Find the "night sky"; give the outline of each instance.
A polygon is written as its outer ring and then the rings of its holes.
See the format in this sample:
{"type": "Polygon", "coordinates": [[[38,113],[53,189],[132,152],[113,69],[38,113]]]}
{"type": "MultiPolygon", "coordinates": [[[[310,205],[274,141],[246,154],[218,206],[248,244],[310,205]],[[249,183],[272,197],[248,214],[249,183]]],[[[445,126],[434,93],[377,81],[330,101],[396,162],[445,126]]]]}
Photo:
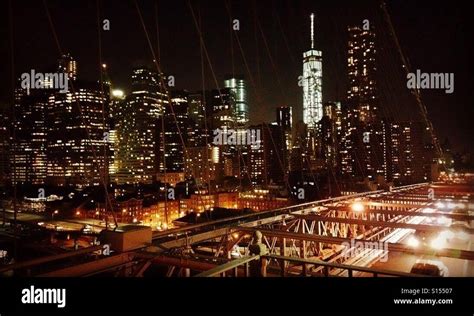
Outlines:
{"type": "MultiPolygon", "coordinates": [[[[343,100],[346,93],[346,25],[361,24],[363,19],[369,19],[377,31],[378,59],[378,87],[384,114],[403,120],[419,120],[417,104],[407,90],[399,56],[382,15],[378,1],[266,1],[191,1],[192,11],[187,0],[137,0],[154,49],[158,55],[157,22],[159,33],[159,58],[162,71],[175,76],[177,89],[202,90],[201,61],[199,39],[192,13],[201,20],[205,46],[219,84],[222,88],[224,76],[233,72],[244,75],[248,81],[250,96],[250,117],[252,123],[275,120],[275,106],[292,105],[297,120],[302,116],[302,92],[296,81],[302,70],[302,53],[309,48],[309,16],[312,11],[316,14],[316,48],[323,51],[323,101],[343,100]],[[231,43],[229,9],[233,19],[240,19],[240,29],[237,33],[242,51],[235,36],[231,43]]],[[[440,140],[448,138],[457,151],[466,149],[474,153],[472,119],[474,115],[473,89],[471,84],[473,71],[472,52],[472,13],[467,1],[432,2],[407,0],[386,2],[403,50],[409,59],[413,71],[419,69],[425,72],[453,72],[455,76],[454,94],[446,94],[442,91],[422,91],[422,96],[440,140]]],[[[106,63],[114,86],[128,90],[132,67],[150,64],[153,58],[134,1],[98,0],[101,19],[110,19],[110,31],[102,31],[102,60],[106,63]]],[[[69,52],[78,62],[79,78],[97,81],[99,66],[97,12],[97,2],[86,0],[46,1],[63,52],[69,52]]],[[[11,1],[13,22],[13,61],[15,77],[33,68],[40,71],[55,65],[59,52],[48,19],[43,1],[11,1]]],[[[4,108],[10,104],[12,97],[12,66],[8,0],[0,3],[0,58],[0,101],[4,108]]],[[[205,88],[217,88],[211,69],[204,55],[205,88]]]]}

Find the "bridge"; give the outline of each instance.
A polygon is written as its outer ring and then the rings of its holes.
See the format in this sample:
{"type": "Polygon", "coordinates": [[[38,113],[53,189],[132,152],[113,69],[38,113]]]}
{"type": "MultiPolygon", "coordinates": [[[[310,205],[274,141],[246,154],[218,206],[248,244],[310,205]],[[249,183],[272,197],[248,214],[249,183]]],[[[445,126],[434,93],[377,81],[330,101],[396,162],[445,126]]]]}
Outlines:
{"type": "Polygon", "coordinates": [[[26,271],[33,276],[91,276],[105,274],[119,276],[146,276],[159,270],[162,275],[186,277],[220,277],[269,276],[361,277],[368,276],[386,276],[397,277],[420,276],[411,272],[411,267],[420,260],[440,263],[448,268],[450,276],[474,276],[473,222],[474,218],[473,188],[465,184],[440,183],[419,184],[326,199],[283,208],[213,221],[154,233],[151,244],[129,251],[117,252],[105,257],[100,255],[100,245],[0,267],[0,273],[16,271],[26,271]],[[251,252],[252,245],[259,245],[260,253],[251,252]],[[57,267],[52,269],[44,268],[46,266],[57,267]],[[261,241],[256,240],[261,233],[261,241]],[[47,264],[56,262],[62,264],[47,264]]]}

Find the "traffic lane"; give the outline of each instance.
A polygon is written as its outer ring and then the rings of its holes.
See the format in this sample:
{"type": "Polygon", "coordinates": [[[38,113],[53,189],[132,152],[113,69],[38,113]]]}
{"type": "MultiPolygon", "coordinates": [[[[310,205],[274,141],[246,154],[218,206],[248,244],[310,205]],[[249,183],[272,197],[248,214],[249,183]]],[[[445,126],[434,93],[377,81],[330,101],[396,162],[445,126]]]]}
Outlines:
{"type": "MultiPolygon", "coordinates": [[[[409,273],[412,267],[415,263],[417,259],[439,260],[445,264],[449,271],[449,276],[458,277],[474,277],[474,263],[472,260],[468,260],[444,257],[440,257],[423,255],[416,255],[407,253],[395,252],[392,251],[388,253],[388,258],[387,262],[381,262],[379,261],[373,264],[372,267],[409,273]]],[[[471,235],[469,240],[466,242],[455,240],[448,241],[445,245],[445,247],[449,248],[474,251],[474,236],[471,235]]],[[[406,240],[410,237],[408,236],[400,242],[406,242],[406,240]]]]}

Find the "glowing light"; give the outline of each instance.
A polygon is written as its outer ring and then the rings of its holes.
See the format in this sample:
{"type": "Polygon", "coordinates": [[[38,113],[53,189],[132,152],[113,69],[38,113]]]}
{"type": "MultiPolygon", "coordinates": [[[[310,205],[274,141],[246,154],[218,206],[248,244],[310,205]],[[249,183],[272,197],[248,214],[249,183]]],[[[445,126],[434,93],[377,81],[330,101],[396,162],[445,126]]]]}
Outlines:
{"type": "Polygon", "coordinates": [[[444,246],[445,241],[442,238],[438,237],[434,239],[431,242],[430,246],[434,249],[438,249],[438,250],[443,248],[444,246]]]}
{"type": "Polygon", "coordinates": [[[437,208],[444,208],[445,207],[444,203],[438,202],[435,204],[437,208]]]}
{"type": "Polygon", "coordinates": [[[104,62],[102,65],[102,68],[106,69],[107,67],[107,66],[104,62]]]}
{"type": "Polygon", "coordinates": [[[462,203],[458,203],[457,206],[457,207],[461,209],[465,209],[466,207],[466,205],[462,203]]]}
{"type": "Polygon", "coordinates": [[[80,215],[80,211],[77,211],[76,214],[78,217],[80,215]]]}
{"type": "Polygon", "coordinates": [[[219,163],[219,147],[215,146],[213,147],[212,148],[212,162],[215,163],[219,163]]]}
{"type": "Polygon", "coordinates": [[[416,237],[412,236],[407,240],[407,244],[411,247],[416,248],[418,247],[420,242],[419,241],[416,237]]]}
{"type": "Polygon", "coordinates": [[[56,210],[55,209],[54,214],[58,214],[59,212],[60,211],[56,210]]]}
{"type": "Polygon", "coordinates": [[[423,209],[422,213],[433,213],[434,211],[434,209],[430,208],[426,208],[424,209],[423,209]]]}
{"type": "Polygon", "coordinates": [[[123,90],[115,89],[113,90],[112,91],[112,95],[113,97],[122,98],[124,96],[124,92],[123,90]]]}
{"type": "Polygon", "coordinates": [[[456,204],[452,203],[448,203],[447,206],[449,209],[454,209],[456,206],[456,204]]]}
{"type": "Polygon", "coordinates": [[[446,239],[450,239],[454,237],[454,233],[448,230],[441,232],[439,236],[444,238],[446,239]]]}
{"type": "Polygon", "coordinates": [[[351,209],[356,212],[361,212],[365,210],[363,209],[365,209],[363,204],[359,202],[355,202],[357,203],[352,204],[351,209]]]}
{"type": "Polygon", "coordinates": [[[443,225],[447,225],[449,223],[449,219],[443,216],[441,218],[440,216],[437,220],[438,224],[443,225]]]}

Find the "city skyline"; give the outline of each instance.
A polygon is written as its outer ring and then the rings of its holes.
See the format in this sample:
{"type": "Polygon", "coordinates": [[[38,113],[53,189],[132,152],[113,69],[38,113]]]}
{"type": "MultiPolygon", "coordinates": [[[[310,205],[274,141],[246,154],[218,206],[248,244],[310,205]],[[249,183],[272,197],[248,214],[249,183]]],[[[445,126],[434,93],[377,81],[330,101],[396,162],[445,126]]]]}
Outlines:
{"type": "MultiPolygon", "coordinates": [[[[295,121],[302,120],[302,93],[297,81],[302,72],[299,54],[309,48],[309,13],[315,12],[316,37],[315,48],[322,50],[325,57],[323,64],[323,102],[345,100],[345,84],[344,41],[347,25],[362,25],[363,19],[355,17],[371,16],[377,8],[370,1],[358,7],[354,18],[349,18],[343,9],[335,5],[321,4],[312,6],[303,2],[285,14],[273,15],[273,23],[278,24],[279,34],[272,34],[269,30],[269,18],[264,16],[255,21],[252,17],[253,4],[249,2],[244,5],[230,3],[235,12],[233,17],[239,19],[240,28],[233,36],[233,61],[231,57],[229,22],[226,6],[222,3],[215,8],[202,11],[203,16],[209,11],[222,13],[218,15],[212,14],[213,23],[206,18],[203,25],[216,23],[222,27],[218,41],[211,40],[213,36],[203,28],[204,41],[219,83],[222,87],[224,78],[234,69],[235,74],[246,76],[249,94],[250,116],[252,123],[273,121],[274,108],[284,105],[292,106],[295,121]],[[334,15],[334,20],[329,23],[327,13],[340,12],[342,17],[334,15]],[[337,33],[339,38],[331,43],[328,38],[337,33]],[[223,45],[225,54],[215,45],[223,45]],[[246,58],[248,69],[243,61],[242,53],[246,58]],[[240,51],[236,37],[243,46],[240,51]],[[299,16],[296,12],[304,13],[304,19],[299,16]],[[290,23],[297,17],[299,23],[290,23]],[[249,40],[256,37],[258,41],[249,40]]],[[[175,76],[177,89],[199,90],[202,85],[198,36],[189,7],[183,2],[171,8],[169,3],[157,4],[160,34],[161,69],[166,73],[175,76]],[[179,31],[188,48],[177,51],[176,57],[170,53],[177,44],[169,41],[169,18],[163,16],[167,9],[183,9],[182,22],[189,27],[179,31]],[[177,63],[172,61],[187,54],[189,62],[177,63]],[[183,76],[183,67],[189,68],[183,76]],[[189,61],[195,66],[190,67],[189,61]]],[[[116,86],[126,90],[131,86],[127,76],[133,65],[150,63],[152,59],[145,35],[141,40],[120,35],[119,42],[112,41],[124,27],[115,23],[110,17],[122,12],[127,6],[123,4],[111,8],[105,0],[100,12],[103,18],[110,18],[111,30],[103,33],[103,62],[107,63],[109,73],[116,86]],[[140,59],[135,52],[131,54],[129,45],[122,45],[131,40],[143,48],[140,59]],[[131,62],[122,62],[117,66],[117,52],[123,50],[131,62]],[[121,28],[114,32],[114,27],[121,28]]],[[[447,137],[458,152],[472,147],[469,141],[470,127],[465,118],[457,119],[455,130],[452,120],[441,119],[452,115],[444,104],[460,99],[465,101],[455,105],[469,112],[473,108],[467,106],[464,71],[456,71],[456,88],[453,96],[426,90],[421,93],[441,142],[447,137]]],[[[64,42],[64,49],[73,55],[79,64],[79,76],[91,80],[98,80],[97,70],[92,65],[97,64],[97,54],[94,50],[78,51],[74,47],[81,42],[71,41],[70,31],[63,33],[67,24],[61,16],[74,8],[74,4],[63,7],[52,1],[50,8],[60,42],[64,42]]],[[[27,41],[16,43],[15,68],[18,75],[22,65],[30,64],[32,69],[41,69],[53,63],[50,56],[54,56],[55,46],[51,38],[42,37],[48,45],[43,45],[44,49],[52,53],[42,58],[42,53],[25,61],[22,46],[38,45],[36,39],[26,36],[24,25],[14,18],[14,34],[24,34],[27,41]]],[[[142,9],[152,45],[157,45],[155,30],[154,3],[145,2],[142,9]]],[[[445,70],[446,66],[457,67],[459,60],[444,58],[431,61],[422,60],[429,68],[438,63],[437,69],[445,70]]],[[[97,22],[87,18],[86,34],[95,40],[97,36],[97,22]]],[[[380,85],[382,91],[403,89],[403,77],[399,76],[393,88],[384,81],[380,85]]],[[[206,88],[215,88],[215,81],[209,70],[206,59],[204,61],[206,88]]],[[[274,12],[281,7],[290,7],[282,2],[267,7],[265,3],[254,8],[264,13],[268,7],[274,12]]],[[[403,24],[395,24],[401,41],[411,43],[403,24]]],[[[416,66],[417,54],[410,54],[412,50],[408,45],[403,45],[414,68],[429,69],[422,66],[416,66]]],[[[8,105],[11,93],[6,85],[1,92],[4,107],[8,105]]],[[[399,105],[390,105],[390,95],[385,95],[384,106],[396,111],[399,105]]],[[[389,3],[387,7],[395,12],[403,8],[402,4],[389,3]]],[[[137,17],[135,26],[127,26],[144,34],[137,17]]],[[[404,91],[405,99],[416,106],[408,92],[404,91]]],[[[392,13],[394,24],[403,17],[392,13]]],[[[49,28],[48,20],[43,19],[42,28],[49,28]]],[[[91,17],[95,17],[95,8],[88,8],[91,17]]],[[[453,18],[461,14],[459,9],[453,11],[453,18]]],[[[200,7],[198,2],[193,8],[195,15],[200,7]]],[[[439,13],[431,8],[429,12],[434,16],[439,13]]],[[[374,17],[376,32],[379,21],[374,17]]],[[[456,45],[465,45],[462,40],[456,45]]],[[[441,30],[440,34],[445,34],[446,30],[441,30]]],[[[6,76],[7,83],[12,80],[6,76]]],[[[5,42],[5,48],[11,46],[5,42]]],[[[383,51],[380,60],[384,60],[383,51]]]]}
{"type": "Polygon", "coordinates": [[[231,301],[250,295],[264,303],[263,313],[274,309],[278,315],[297,315],[302,305],[315,312],[314,296],[329,306],[328,296],[346,304],[330,303],[336,313],[346,308],[352,315],[360,304],[366,314],[397,310],[397,305],[439,306],[470,305],[470,290],[455,289],[453,279],[471,286],[474,275],[474,131],[472,26],[468,4],[434,4],[427,0],[358,0],[327,0],[32,0],[30,4],[12,0],[0,4],[0,179],[0,316],[13,310],[72,313],[123,312],[129,305],[133,316],[150,301],[157,311],[166,306],[182,314],[213,310],[222,313],[256,311],[255,304],[234,308],[231,301]],[[212,293],[178,279],[213,277],[219,291],[212,293]],[[299,290],[296,304],[275,302],[291,289],[289,282],[299,290]],[[240,290],[232,280],[241,277],[257,280],[260,286],[240,290]],[[145,284],[166,289],[150,295],[145,284]],[[220,278],[233,289],[220,287],[220,278]]]}

